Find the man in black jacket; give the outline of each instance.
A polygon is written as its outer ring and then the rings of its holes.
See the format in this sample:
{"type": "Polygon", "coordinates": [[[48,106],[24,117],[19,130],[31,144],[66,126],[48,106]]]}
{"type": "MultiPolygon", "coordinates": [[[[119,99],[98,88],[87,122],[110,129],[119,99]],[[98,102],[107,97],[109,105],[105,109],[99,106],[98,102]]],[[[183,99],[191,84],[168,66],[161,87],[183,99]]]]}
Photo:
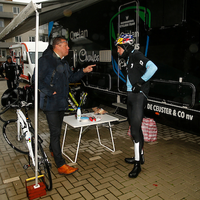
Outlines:
{"type": "Polygon", "coordinates": [[[50,131],[50,147],[51,155],[53,156],[58,169],[59,174],[69,174],[73,173],[79,169],[75,168],[66,165],[65,160],[62,156],[60,144],[60,136],[64,113],[68,108],[68,103],[69,83],[79,81],[84,75],[84,74],[92,71],[95,65],[91,65],[75,73],[72,72],[67,61],[63,58],[69,54],[69,48],[68,43],[65,38],[61,37],[56,37],[53,41],[53,51],[50,47],[44,52],[42,57],[39,60],[39,79],[40,99],[40,107],[44,112],[46,116],[48,123],[50,131]]]}
{"type": "Polygon", "coordinates": [[[3,64],[0,71],[1,76],[7,80],[7,85],[9,89],[12,89],[17,88],[17,81],[22,71],[21,67],[17,65],[18,64],[12,62],[12,60],[11,56],[7,56],[7,61],[4,63],[3,64]],[[5,71],[5,75],[4,77],[3,71],[5,71]]]}

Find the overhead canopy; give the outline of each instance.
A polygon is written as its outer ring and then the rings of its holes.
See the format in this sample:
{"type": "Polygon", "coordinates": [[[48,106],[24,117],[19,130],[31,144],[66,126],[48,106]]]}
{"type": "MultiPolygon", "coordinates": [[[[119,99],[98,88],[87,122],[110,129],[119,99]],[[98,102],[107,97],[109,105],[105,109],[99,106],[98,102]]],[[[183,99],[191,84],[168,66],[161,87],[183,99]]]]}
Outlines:
{"type": "MultiPolygon", "coordinates": [[[[67,17],[71,13],[73,13],[100,1],[102,0],[71,0],[65,1],[61,0],[53,1],[50,0],[43,3],[42,2],[42,7],[40,12],[40,16],[39,25],[42,25],[47,23],[51,21],[55,21],[61,18],[66,16],[67,17]]],[[[0,41],[3,41],[10,38],[17,36],[26,32],[34,28],[35,28],[35,14],[34,12],[37,6],[36,4],[31,1],[8,25],[4,28],[0,34],[0,41]]]]}

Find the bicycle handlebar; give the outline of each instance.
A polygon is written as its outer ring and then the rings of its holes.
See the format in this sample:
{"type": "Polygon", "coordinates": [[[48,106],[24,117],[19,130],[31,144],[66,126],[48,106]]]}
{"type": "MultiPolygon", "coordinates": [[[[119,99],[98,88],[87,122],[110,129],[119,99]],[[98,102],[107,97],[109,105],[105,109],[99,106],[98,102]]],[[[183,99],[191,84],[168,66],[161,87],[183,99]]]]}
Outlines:
{"type": "MultiPolygon", "coordinates": [[[[20,101],[18,98],[17,100],[10,104],[6,106],[4,110],[1,112],[0,111],[0,115],[4,114],[7,110],[10,110],[8,109],[12,107],[13,108],[18,108],[27,107],[31,105],[32,105],[32,103],[28,103],[24,101],[20,101]]],[[[0,119],[2,119],[1,117],[0,119]]]]}
{"type": "MultiPolygon", "coordinates": [[[[12,104],[13,104],[15,104],[18,100],[14,101],[13,103],[9,105],[5,106],[4,110],[1,112],[0,111],[0,115],[4,114],[11,106],[12,108],[12,104]]],[[[3,108],[2,106],[1,111],[3,108]]]]}
{"type": "MultiPolygon", "coordinates": [[[[9,109],[13,103],[14,104],[19,100],[14,101],[12,104],[11,104],[6,106],[4,110],[1,112],[0,113],[0,120],[5,123],[7,120],[2,119],[1,115],[5,113],[5,111],[6,113],[8,109],[9,111],[9,109]]],[[[2,107],[1,109],[3,109],[2,107]]]]}
{"type": "Polygon", "coordinates": [[[19,103],[15,104],[10,104],[10,107],[17,108],[27,107],[31,105],[32,105],[32,103],[28,103],[25,101],[20,101],[19,99],[16,101],[14,101],[19,103]]]}
{"type": "Polygon", "coordinates": [[[0,112],[0,119],[2,122],[6,122],[1,118],[1,115],[8,111],[11,107],[14,108],[19,108],[19,109],[23,107],[25,107],[26,112],[26,114],[28,110],[27,108],[34,103],[29,103],[25,101],[22,101],[20,97],[21,93],[20,95],[20,91],[17,87],[17,93],[16,91],[17,98],[14,102],[7,105],[1,108],[1,110],[2,110],[4,111],[0,112]]]}
{"type": "Polygon", "coordinates": [[[27,107],[33,104],[31,103],[29,103],[25,101],[21,101],[20,104],[21,102],[21,106],[19,107],[27,107]]]}

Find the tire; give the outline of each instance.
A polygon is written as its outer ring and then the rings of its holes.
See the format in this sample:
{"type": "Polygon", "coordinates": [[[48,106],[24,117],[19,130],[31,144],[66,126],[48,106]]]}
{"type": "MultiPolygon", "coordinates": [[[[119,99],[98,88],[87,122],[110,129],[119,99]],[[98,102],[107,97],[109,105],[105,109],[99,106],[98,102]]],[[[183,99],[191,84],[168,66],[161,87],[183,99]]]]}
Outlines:
{"type": "MultiPolygon", "coordinates": [[[[28,154],[29,153],[25,138],[25,136],[21,135],[21,129],[20,131],[20,137],[18,141],[17,134],[17,120],[8,120],[10,121],[6,121],[3,126],[3,135],[7,143],[15,150],[19,152],[24,154],[28,154]]],[[[21,126],[19,127],[21,128],[21,126]]]]}
{"type": "MultiPolygon", "coordinates": [[[[44,175],[44,178],[40,178],[39,180],[44,182],[45,186],[46,184],[46,188],[49,192],[52,188],[52,181],[50,169],[50,165],[51,165],[48,161],[47,157],[44,151],[40,142],[38,142],[38,171],[39,175],[44,175]]],[[[36,138],[32,137],[32,147],[34,155],[35,155],[35,139],[36,138]]]]}

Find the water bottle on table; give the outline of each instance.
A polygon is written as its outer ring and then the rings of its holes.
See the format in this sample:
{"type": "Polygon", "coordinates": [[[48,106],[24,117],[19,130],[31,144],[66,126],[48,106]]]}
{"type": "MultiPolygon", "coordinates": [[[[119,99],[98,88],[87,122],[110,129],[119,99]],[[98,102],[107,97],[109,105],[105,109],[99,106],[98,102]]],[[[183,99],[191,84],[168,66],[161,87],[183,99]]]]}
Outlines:
{"type": "Polygon", "coordinates": [[[77,120],[80,121],[81,121],[81,111],[80,107],[78,107],[77,112],[77,120]]]}

